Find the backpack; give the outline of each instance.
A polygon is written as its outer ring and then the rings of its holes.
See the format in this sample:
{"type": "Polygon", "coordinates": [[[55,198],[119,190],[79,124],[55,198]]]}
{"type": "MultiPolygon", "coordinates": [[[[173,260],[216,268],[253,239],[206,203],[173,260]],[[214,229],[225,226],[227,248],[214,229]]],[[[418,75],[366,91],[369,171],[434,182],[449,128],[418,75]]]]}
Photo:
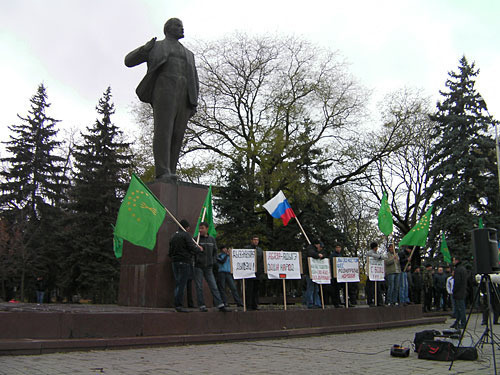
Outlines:
{"type": "Polygon", "coordinates": [[[433,341],[435,336],[437,336],[441,334],[439,331],[435,330],[423,330],[425,331],[418,332],[415,334],[414,343],[415,347],[413,351],[418,352],[421,344],[425,341],[433,341]]]}

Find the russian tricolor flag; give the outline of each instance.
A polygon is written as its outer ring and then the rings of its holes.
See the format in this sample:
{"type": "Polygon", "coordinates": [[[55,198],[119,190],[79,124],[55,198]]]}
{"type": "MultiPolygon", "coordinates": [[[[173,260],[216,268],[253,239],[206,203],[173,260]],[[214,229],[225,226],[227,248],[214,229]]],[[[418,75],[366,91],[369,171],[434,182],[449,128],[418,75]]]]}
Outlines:
{"type": "Polygon", "coordinates": [[[291,218],[296,217],[296,216],[288,202],[281,189],[276,196],[264,204],[263,206],[270,214],[272,216],[277,219],[282,218],[284,226],[286,226],[291,218]]]}

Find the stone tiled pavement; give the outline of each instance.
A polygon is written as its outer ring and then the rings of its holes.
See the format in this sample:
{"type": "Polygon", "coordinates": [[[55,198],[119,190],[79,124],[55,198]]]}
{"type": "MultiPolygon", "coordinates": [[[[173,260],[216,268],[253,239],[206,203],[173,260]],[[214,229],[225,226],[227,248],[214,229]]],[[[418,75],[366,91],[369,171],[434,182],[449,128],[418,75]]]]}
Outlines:
{"type": "MultiPolygon", "coordinates": [[[[453,322],[450,318],[446,324],[422,326],[344,334],[327,335],[314,337],[240,342],[172,347],[61,353],[30,356],[0,356],[0,374],[12,375],[65,374],[125,374],[129,375],[176,374],[365,374],[494,374],[491,343],[484,346],[477,361],[455,361],[452,371],[448,371],[449,362],[419,360],[413,350],[408,358],[396,358],[389,355],[390,348],[394,343],[409,346],[414,337],[415,332],[427,329],[444,330],[453,322]]],[[[465,339],[475,341],[484,332],[484,327],[480,325],[481,317],[477,313],[471,317],[465,339]]],[[[500,350],[497,345],[495,352],[498,366],[500,369],[500,350]]],[[[500,326],[494,326],[495,333],[500,335],[500,326]]]]}

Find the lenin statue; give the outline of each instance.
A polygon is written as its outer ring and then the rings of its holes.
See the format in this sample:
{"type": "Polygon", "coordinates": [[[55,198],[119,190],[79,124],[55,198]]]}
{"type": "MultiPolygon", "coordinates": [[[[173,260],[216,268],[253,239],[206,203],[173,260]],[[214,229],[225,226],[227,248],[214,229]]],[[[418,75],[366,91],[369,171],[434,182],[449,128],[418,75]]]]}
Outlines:
{"type": "Polygon", "coordinates": [[[161,180],[176,179],[176,168],[185,132],[189,118],[195,113],[198,101],[199,83],[193,54],[178,41],[185,36],[182,21],[176,18],[172,18],[167,21],[164,27],[165,39],[158,41],[154,38],[142,46],[129,53],[125,58],[125,66],[132,67],[147,61],[147,72],[135,91],[142,102],[150,103],[153,109],[154,121],[154,129],[153,148],[156,178],[161,180]]]}

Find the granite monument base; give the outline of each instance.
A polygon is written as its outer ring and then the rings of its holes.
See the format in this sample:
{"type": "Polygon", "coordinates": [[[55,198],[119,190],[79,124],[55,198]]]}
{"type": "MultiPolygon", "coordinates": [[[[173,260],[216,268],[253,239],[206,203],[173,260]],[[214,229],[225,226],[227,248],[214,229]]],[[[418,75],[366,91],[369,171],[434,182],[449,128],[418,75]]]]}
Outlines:
{"type": "MultiPolygon", "coordinates": [[[[151,251],[124,241],[123,255],[121,263],[118,304],[125,306],[158,307],[173,307],[174,295],[174,281],[171,260],[168,255],[170,238],[179,227],[167,213],[165,220],[159,230],[155,248],[151,251]]],[[[181,182],[161,181],[154,181],[147,186],[177,220],[187,219],[191,225],[191,235],[194,230],[204,201],[208,190],[207,186],[181,182]]],[[[205,299],[208,306],[212,300],[211,296],[205,290],[205,299]]]]}

